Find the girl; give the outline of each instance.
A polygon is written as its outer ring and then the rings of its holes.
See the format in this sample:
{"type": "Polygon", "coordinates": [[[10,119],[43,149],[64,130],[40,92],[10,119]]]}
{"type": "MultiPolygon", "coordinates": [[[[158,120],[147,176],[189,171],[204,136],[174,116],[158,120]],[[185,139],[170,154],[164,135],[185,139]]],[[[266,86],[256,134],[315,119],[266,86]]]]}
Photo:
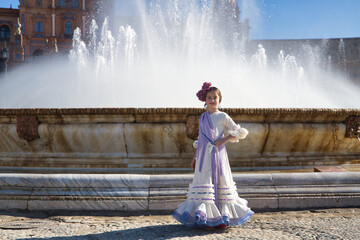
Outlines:
{"type": "Polygon", "coordinates": [[[238,142],[238,139],[243,139],[247,136],[248,131],[236,124],[226,113],[219,111],[218,107],[221,102],[222,98],[220,90],[215,87],[211,87],[211,83],[204,82],[202,89],[196,94],[200,101],[204,101],[207,111],[201,115],[199,125],[199,134],[198,141],[194,141],[194,147],[198,149],[191,165],[195,171],[193,181],[189,186],[189,190],[186,201],[180,205],[177,210],[173,213],[173,217],[183,224],[190,226],[197,226],[211,228],[215,227],[224,228],[230,225],[240,225],[249,219],[253,213],[247,206],[247,201],[238,196],[235,184],[233,180],[225,146],[226,142],[238,142]],[[225,132],[227,136],[224,136],[225,132]]]}

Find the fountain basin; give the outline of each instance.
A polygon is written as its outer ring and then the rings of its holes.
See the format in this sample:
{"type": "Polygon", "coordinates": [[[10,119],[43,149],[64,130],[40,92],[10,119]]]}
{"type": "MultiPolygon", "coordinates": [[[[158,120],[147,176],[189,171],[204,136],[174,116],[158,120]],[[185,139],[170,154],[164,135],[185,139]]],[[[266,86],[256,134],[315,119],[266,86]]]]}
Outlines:
{"type": "MultiPolygon", "coordinates": [[[[191,172],[189,165],[195,151],[192,145],[197,133],[197,119],[205,109],[193,108],[98,108],[94,109],[0,109],[0,172],[47,173],[117,173],[158,174],[191,172]]],[[[227,143],[228,154],[233,171],[242,171],[271,169],[304,168],[317,166],[359,163],[360,155],[360,142],[356,138],[346,137],[349,117],[355,118],[352,128],[357,127],[360,121],[356,122],[360,115],[360,109],[233,109],[222,109],[231,116],[233,120],[249,130],[249,136],[238,143],[227,143]]]]}

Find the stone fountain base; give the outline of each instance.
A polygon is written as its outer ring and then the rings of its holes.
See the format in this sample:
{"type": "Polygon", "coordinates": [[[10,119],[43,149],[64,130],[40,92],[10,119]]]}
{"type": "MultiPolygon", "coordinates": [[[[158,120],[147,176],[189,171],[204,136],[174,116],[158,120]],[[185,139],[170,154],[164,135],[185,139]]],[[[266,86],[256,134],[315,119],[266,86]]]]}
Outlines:
{"type": "MultiPolygon", "coordinates": [[[[0,174],[1,189],[0,194],[0,209],[49,210],[110,210],[127,211],[150,210],[174,210],[181,202],[185,201],[188,186],[192,179],[192,175],[171,175],[93,174],[0,174]]],[[[262,174],[234,174],[234,180],[237,185],[239,196],[248,200],[250,207],[255,210],[302,209],[317,208],[350,207],[360,207],[360,172],[345,172],[343,173],[284,173],[262,174]]]]}
{"type": "MultiPolygon", "coordinates": [[[[137,109],[133,108],[119,109],[0,109],[0,172],[16,173],[109,173],[148,174],[191,173],[190,164],[194,151],[192,144],[197,137],[199,116],[205,110],[192,108],[137,109]]],[[[223,109],[238,123],[248,129],[250,133],[246,139],[234,144],[230,142],[227,146],[232,171],[245,171],[271,169],[310,168],[321,166],[360,163],[360,143],[357,138],[357,131],[360,127],[360,110],[354,109],[223,109]]]]}

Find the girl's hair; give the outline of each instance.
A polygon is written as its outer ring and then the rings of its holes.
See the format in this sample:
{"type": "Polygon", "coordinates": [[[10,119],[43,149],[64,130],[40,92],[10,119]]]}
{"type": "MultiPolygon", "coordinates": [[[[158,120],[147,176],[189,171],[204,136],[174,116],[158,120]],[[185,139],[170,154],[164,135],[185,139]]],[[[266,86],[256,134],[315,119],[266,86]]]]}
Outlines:
{"type": "MultiPolygon", "coordinates": [[[[216,87],[213,86],[211,87],[206,91],[205,98],[206,99],[208,93],[211,92],[215,92],[219,97],[219,103],[221,103],[222,99],[221,91],[216,87]]],[[[206,102],[205,105],[206,107],[206,102]]]]}

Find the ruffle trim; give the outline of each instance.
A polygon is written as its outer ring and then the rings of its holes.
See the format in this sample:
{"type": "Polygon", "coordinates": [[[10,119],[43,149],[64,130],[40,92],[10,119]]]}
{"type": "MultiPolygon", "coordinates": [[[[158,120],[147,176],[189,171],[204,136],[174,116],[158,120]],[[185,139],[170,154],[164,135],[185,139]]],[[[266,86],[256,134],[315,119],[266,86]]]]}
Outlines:
{"type": "MultiPolygon", "coordinates": [[[[215,200],[215,194],[214,185],[212,184],[196,184],[190,183],[187,195],[187,199],[190,200],[196,201],[200,200],[204,202],[209,202],[209,200],[212,204],[215,200]]],[[[229,203],[229,201],[234,201],[238,198],[238,194],[236,190],[236,186],[235,182],[232,182],[232,184],[227,186],[228,187],[222,186],[218,187],[217,191],[218,197],[218,201],[221,203],[229,203]]],[[[247,207],[247,203],[246,199],[241,199],[241,201],[245,201],[247,207]]]]}
{"type": "Polygon", "coordinates": [[[233,130],[229,130],[228,133],[232,136],[236,137],[236,140],[231,141],[233,142],[238,142],[239,139],[245,139],[248,134],[249,133],[247,129],[246,128],[242,128],[238,123],[237,128],[238,129],[233,130]]]}
{"type": "Polygon", "coordinates": [[[197,210],[193,216],[188,212],[186,211],[182,214],[176,211],[172,214],[173,217],[181,223],[187,226],[194,227],[213,227],[217,226],[221,224],[224,224],[228,226],[239,226],[241,225],[249,219],[254,213],[251,209],[246,214],[239,218],[229,219],[229,217],[225,215],[215,218],[207,218],[206,213],[203,212],[199,210],[197,210]]]}

